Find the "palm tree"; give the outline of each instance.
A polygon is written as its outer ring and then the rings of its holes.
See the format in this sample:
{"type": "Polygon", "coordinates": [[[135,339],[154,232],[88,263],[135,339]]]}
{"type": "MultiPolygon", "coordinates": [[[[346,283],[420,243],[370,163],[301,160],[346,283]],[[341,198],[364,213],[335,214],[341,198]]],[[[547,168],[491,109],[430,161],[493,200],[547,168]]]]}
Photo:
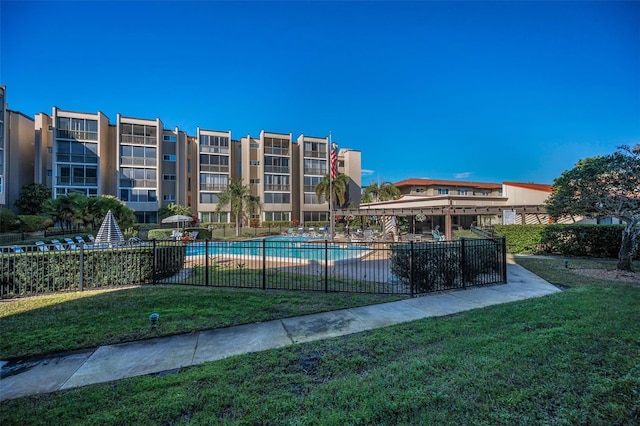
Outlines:
{"type": "Polygon", "coordinates": [[[333,202],[339,206],[344,206],[347,201],[347,190],[351,179],[346,174],[340,174],[331,182],[329,174],[326,174],[320,182],[315,186],[315,193],[320,200],[324,200],[328,202],[331,198],[331,192],[333,192],[333,202]]]}
{"type": "Polygon", "coordinates": [[[236,237],[240,236],[240,223],[245,214],[249,216],[261,208],[259,197],[251,195],[249,185],[242,185],[242,179],[238,180],[232,179],[226,189],[218,194],[218,202],[216,210],[218,213],[224,208],[228,206],[235,219],[236,227],[236,237]]]}
{"type": "Polygon", "coordinates": [[[362,202],[365,203],[394,200],[400,197],[401,194],[400,191],[393,183],[389,182],[376,183],[374,182],[365,188],[362,195],[362,202]]]}

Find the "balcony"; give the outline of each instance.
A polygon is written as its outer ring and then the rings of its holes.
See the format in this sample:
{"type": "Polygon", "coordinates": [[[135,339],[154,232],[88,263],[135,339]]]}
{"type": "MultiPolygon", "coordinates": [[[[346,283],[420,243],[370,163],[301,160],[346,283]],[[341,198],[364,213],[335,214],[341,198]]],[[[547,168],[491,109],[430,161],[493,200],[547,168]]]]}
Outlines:
{"type": "Polygon", "coordinates": [[[327,157],[327,152],[325,151],[304,151],[303,156],[306,158],[317,158],[326,159],[327,157]]]}
{"type": "Polygon", "coordinates": [[[157,165],[157,161],[155,158],[137,157],[120,157],[121,166],[151,166],[155,167],[157,165]]]}
{"type": "Polygon", "coordinates": [[[267,173],[288,174],[290,173],[290,168],[287,166],[266,166],[265,164],[264,168],[264,172],[267,173]]]}
{"type": "Polygon", "coordinates": [[[120,179],[120,187],[123,188],[157,188],[157,180],[133,179],[120,179]]]}
{"type": "Polygon", "coordinates": [[[98,164],[98,158],[95,154],[87,155],[79,154],[57,153],[56,156],[56,161],[60,163],[89,164],[98,164]]]}
{"type": "Polygon", "coordinates": [[[56,138],[61,139],[81,140],[98,141],[98,132],[88,131],[64,130],[56,130],[56,138]]]}
{"type": "Polygon", "coordinates": [[[225,173],[229,173],[229,166],[227,165],[218,165],[204,164],[200,164],[200,171],[203,172],[212,172],[225,173]]]}
{"type": "Polygon", "coordinates": [[[121,134],[121,143],[126,144],[150,145],[158,145],[157,136],[141,136],[121,134]]]}
{"type": "Polygon", "coordinates": [[[287,148],[271,146],[265,146],[264,150],[264,154],[266,155],[289,156],[289,149],[287,148]]]}
{"type": "Polygon", "coordinates": [[[326,173],[327,175],[327,170],[324,168],[304,168],[304,175],[311,175],[324,176],[326,173]]]}
{"type": "Polygon", "coordinates": [[[279,184],[281,185],[275,184],[265,184],[264,186],[264,190],[266,191],[270,191],[289,192],[291,187],[291,186],[287,184],[285,185],[279,184]]]}
{"type": "Polygon", "coordinates": [[[65,176],[61,177],[57,177],[56,181],[56,185],[59,186],[67,185],[68,186],[97,186],[97,177],[74,177],[65,176]]]}
{"type": "Polygon", "coordinates": [[[216,191],[218,192],[226,190],[228,188],[228,184],[215,184],[201,183],[200,186],[200,190],[211,191],[216,191]]]}
{"type": "Polygon", "coordinates": [[[210,153],[223,154],[228,155],[229,153],[229,147],[227,146],[204,145],[200,145],[200,152],[203,153],[210,153]]]}

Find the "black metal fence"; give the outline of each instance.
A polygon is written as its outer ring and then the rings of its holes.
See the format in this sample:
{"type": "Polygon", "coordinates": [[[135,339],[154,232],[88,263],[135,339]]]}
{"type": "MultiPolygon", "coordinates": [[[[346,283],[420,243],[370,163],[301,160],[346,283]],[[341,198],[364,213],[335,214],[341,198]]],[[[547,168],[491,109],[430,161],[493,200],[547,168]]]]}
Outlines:
{"type": "Polygon", "coordinates": [[[188,243],[160,241],[112,249],[105,248],[79,247],[74,249],[40,251],[35,247],[29,247],[22,253],[0,253],[0,297],[17,297],[59,291],[69,291],[94,288],[156,283],[223,287],[310,291],[383,293],[416,295],[429,292],[506,282],[506,252],[504,239],[466,239],[450,242],[405,242],[397,243],[365,242],[343,243],[287,237],[228,242],[206,240],[188,243]],[[55,268],[56,264],[68,265],[64,268],[55,268]],[[106,255],[109,251],[118,255],[106,255]]]}

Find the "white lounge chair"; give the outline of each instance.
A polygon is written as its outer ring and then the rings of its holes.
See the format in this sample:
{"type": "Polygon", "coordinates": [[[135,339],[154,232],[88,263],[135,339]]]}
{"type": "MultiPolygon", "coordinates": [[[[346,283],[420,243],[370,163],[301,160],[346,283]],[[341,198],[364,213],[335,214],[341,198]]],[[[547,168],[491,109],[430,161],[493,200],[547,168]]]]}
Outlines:
{"type": "Polygon", "coordinates": [[[61,242],[59,240],[55,239],[51,240],[54,250],[60,251],[64,251],[65,249],[61,242]]]}
{"type": "Polygon", "coordinates": [[[15,253],[24,253],[24,250],[19,246],[14,246],[10,249],[15,253]]]}
{"type": "Polygon", "coordinates": [[[35,244],[37,247],[38,251],[44,252],[49,251],[49,247],[42,241],[36,241],[35,244]]]}
{"type": "Polygon", "coordinates": [[[69,238],[64,238],[64,239],[67,244],[69,249],[74,250],[78,248],[73,240],[69,238]]]}

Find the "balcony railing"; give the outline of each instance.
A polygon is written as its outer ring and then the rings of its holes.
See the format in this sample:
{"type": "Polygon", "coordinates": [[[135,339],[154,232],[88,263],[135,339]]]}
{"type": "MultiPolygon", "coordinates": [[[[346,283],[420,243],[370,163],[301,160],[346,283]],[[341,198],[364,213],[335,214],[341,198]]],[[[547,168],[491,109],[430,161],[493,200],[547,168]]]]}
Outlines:
{"type": "Polygon", "coordinates": [[[157,188],[157,180],[131,179],[120,179],[120,187],[125,188],[134,188],[132,187],[141,188],[157,188]]]}
{"type": "Polygon", "coordinates": [[[327,175],[327,170],[324,168],[304,168],[304,174],[307,175],[315,175],[324,176],[326,173],[327,175]]]}
{"type": "Polygon", "coordinates": [[[81,186],[97,186],[97,177],[59,177],[56,179],[57,185],[81,186]]]}
{"type": "Polygon", "coordinates": [[[266,191],[277,191],[286,192],[290,191],[291,186],[287,184],[288,185],[269,184],[265,184],[264,189],[266,191]]]}
{"type": "Polygon", "coordinates": [[[200,164],[200,171],[203,172],[215,172],[228,173],[229,171],[229,166],[227,165],[216,165],[204,164],[200,164]]]}
{"type": "Polygon", "coordinates": [[[325,151],[304,151],[304,154],[303,154],[305,158],[323,158],[323,159],[327,158],[327,152],[325,151]]]}
{"type": "Polygon", "coordinates": [[[57,153],[56,156],[56,161],[64,163],[71,163],[78,164],[76,163],[93,164],[98,164],[98,157],[95,155],[71,154],[66,154],[57,153]]]}
{"type": "Polygon", "coordinates": [[[264,155],[268,155],[289,156],[289,149],[287,148],[279,147],[265,146],[264,151],[264,155]]]}
{"type": "Polygon", "coordinates": [[[312,185],[305,185],[303,191],[306,193],[314,193],[315,195],[315,190],[316,186],[312,185]]]}
{"type": "Polygon", "coordinates": [[[223,191],[227,189],[228,188],[228,184],[211,184],[201,183],[200,186],[200,190],[211,191],[223,191]]]}
{"type": "Polygon", "coordinates": [[[130,144],[154,145],[158,144],[157,136],[145,136],[127,135],[123,134],[121,137],[121,143],[130,144]]]}
{"type": "Polygon", "coordinates": [[[289,174],[291,169],[287,166],[266,166],[265,164],[264,168],[264,172],[269,173],[285,174],[289,174]]]}
{"type": "Polygon", "coordinates": [[[203,153],[210,153],[225,154],[229,155],[229,147],[227,146],[204,145],[203,145],[200,145],[200,152],[203,153]]]}
{"type": "Polygon", "coordinates": [[[64,130],[57,130],[56,135],[57,138],[62,139],[85,140],[98,141],[98,132],[88,131],[64,130]]]}
{"type": "Polygon", "coordinates": [[[124,166],[134,165],[139,166],[156,166],[158,161],[154,158],[138,157],[120,157],[121,165],[124,166]]]}

